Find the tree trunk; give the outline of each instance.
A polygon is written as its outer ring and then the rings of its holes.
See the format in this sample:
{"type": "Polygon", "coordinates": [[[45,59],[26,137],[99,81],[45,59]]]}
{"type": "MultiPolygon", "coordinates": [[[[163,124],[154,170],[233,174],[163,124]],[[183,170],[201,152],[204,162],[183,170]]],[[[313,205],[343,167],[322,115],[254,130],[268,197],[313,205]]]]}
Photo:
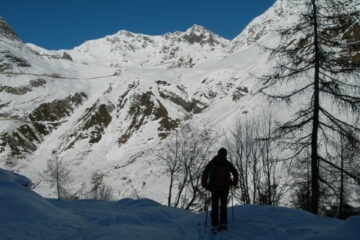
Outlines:
{"type": "Polygon", "coordinates": [[[171,206],[172,190],[174,178],[174,173],[171,173],[170,176],[170,180],[169,191],[168,200],[168,204],[169,208],[171,206]]]}
{"type": "Polygon", "coordinates": [[[59,173],[60,175],[59,170],[60,172],[59,168],[59,164],[57,158],[56,161],[56,166],[55,164],[56,170],[56,180],[57,192],[57,196],[59,200],[60,198],[60,178],[59,173]]]}
{"type": "Polygon", "coordinates": [[[340,185],[339,208],[339,216],[337,217],[342,218],[343,216],[344,198],[344,162],[344,147],[343,142],[344,137],[342,136],[341,135],[340,146],[340,151],[341,169],[340,185]]]}
{"type": "Polygon", "coordinates": [[[312,175],[311,184],[312,188],[311,203],[311,212],[314,214],[318,214],[319,202],[319,167],[318,144],[319,117],[320,107],[320,94],[319,89],[320,81],[319,77],[320,63],[320,52],[318,38],[317,11],[316,0],[312,0],[313,15],[314,47],[315,55],[314,78],[314,103],[313,122],[311,140],[311,169],[312,175]]]}

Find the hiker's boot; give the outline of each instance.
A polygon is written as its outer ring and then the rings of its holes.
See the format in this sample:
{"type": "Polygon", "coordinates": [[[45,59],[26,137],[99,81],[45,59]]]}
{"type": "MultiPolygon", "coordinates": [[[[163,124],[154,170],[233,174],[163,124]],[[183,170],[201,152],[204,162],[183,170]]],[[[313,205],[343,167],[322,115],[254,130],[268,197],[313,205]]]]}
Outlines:
{"type": "Polygon", "coordinates": [[[213,234],[216,234],[218,231],[219,226],[212,226],[211,231],[213,234]]]}
{"type": "Polygon", "coordinates": [[[221,224],[220,226],[219,224],[218,230],[221,231],[223,230],[227,230],[227,224],[221,224]]]}

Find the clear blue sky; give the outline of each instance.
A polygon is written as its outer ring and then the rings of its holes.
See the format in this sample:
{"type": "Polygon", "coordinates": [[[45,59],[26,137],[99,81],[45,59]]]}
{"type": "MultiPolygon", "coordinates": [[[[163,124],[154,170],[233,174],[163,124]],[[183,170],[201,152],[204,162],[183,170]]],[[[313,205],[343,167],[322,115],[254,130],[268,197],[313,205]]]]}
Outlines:
{"type": "Polygon", "coordinates": [[[146,0],[0,0],[0,14],[14,29],[20,38],[25,42],[30,42],[48,49],[68,49],[79,45],[85,41],[102,37],[115,33],[120,30],[127,30],[132,32],[153,35],[159,35],[167,32],[184,31],[196,23],[228,39],[234,39],[252,19],[261,14],[273,4],[276,0],[146,0]]]}

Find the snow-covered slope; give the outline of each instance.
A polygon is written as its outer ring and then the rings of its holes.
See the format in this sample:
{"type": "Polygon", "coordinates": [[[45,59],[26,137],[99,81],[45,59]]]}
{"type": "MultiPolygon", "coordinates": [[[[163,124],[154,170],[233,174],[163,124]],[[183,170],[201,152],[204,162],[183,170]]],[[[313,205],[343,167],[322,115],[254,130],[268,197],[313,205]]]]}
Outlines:
{"type": "Polygon", "coordinates": [[[264,37],[270,33],[273,37],[277,37],[272,32],[279,27],[289,26],[293,20],[292,15],[293,9],[291,9],[287,0],[277,0],[271,8],[270,8],[263,14],[254,19],[240,34],[231,41],[231,45],[228,50],[228,53],[231,54],[255,44],[264,37]]]}
{"type": "Polygon", "coordinates": [[[90,240],[147,239],[165,240],[172,239],[225,239],[229,240],[236,239],[263,239],[274,240],[283,239],[306,240],[314,239],[343,240],[357,240],[360,233],[359,227],[360,217],[356,216],[350,218],[345,221],[325,217],[317,216],[298,210],[283,208],[251,205],[235,206],[233,211],[229,209],[235,215],[229,214],[229,230],[220,232],[214,237],[209,231],[210,226],[205,230],[205,213],[196,214],[180,209],[166,207],[148,199],[133,200],[128,198],[112,202],[93,200],[61,200],[45,199],[25,187],[28,181],[25,177],[0,169],[0,225],[1,239],[16,240],[14,239],[33,240],[44,239],[51,240],[70,239],[75,240],[86,239],[90,240]]]}

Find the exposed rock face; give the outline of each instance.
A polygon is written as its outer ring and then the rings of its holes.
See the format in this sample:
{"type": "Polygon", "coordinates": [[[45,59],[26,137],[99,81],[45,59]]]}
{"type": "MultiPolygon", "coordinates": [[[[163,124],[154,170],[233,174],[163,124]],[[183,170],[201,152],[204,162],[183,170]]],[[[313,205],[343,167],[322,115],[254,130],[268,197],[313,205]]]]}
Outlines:
{"type": "MultiPolygon", "coordinates": [[[[31,153],[37,149],[37,145],[43,141],[43,137],[51,133],[55,129],[62,124],[62,120],[73,112],[75,108],[82,104],[87,97],[87,95],[83,93],[77,93],[64,99],[56,100],[55,101],[41,104],[30,113],[28,115],[28,119],[22,119],[14,117],[13,120],[20,123],[17,128],[10,132],[2,133],[0,136],[0,153],[4,152],[7,147],[9,150],[9,154],[5,159],[5,164],[9,167],[16,165],[16,159],[25,158],[26,154],[31,153]]],[[[43,79],[32,80],[29,87],[17,88],[2,88],[6,91],[11,91],[11,94],[20,95],[26,94],[27,91],[31,91],[30,86],[37,87],[46,83],[43,79]]],[[[1,115],[1,117],[7,117],[1,115]]]]}
{"type": "Polygon", "coordinates": [[[48,103],[44,103],[40,105],[30,114],[29,115],[29,119],[32,121],[52,121],[50,122],[58,121],[63,118],[70,115],[73,112],[74,108],[81,104],[84,101],[82,100],[87,98],[87,95],[83,93],[78,93],[74,95],[66,98],[67,99],[56,100],[52,102],[48,103]]]}
{"type": "Polygon", "coordinates": [[[3,92],[5,92],[9,94],[18,95],[24,95],[29,92],[34,88],[40,87],[44,87],[47,81],[41,78],[39,78],[35,80],[30,80],[28,85],[18,87],[14,87],[3,85],[0,84],[0,93],[3,92]]]}
{"type": "Polygon", "coordinates": [[[18,40],[17,36],[15,32],[7,23],[1,16],[0,18],[0,34],[10,39],[15,40],[15,39],[18,40]]]}
{"type": "Polygon", "coordinates": [[[14,69],[14,67],[27,68],[31,66],[26,60],[21,57],[17,56],[10,52],[5,50],[0,51],[0,72],[12,72],[14,69]]]}
{"type": "MultiPolygon", "coordinates": [[[[88,109],[84,115],[79,119],[82,123],[77,132],[74,136],[77,134],[77,139],[82,138],[88,138],[91,145],[100,141],[104,132],[106,128],[109,124],[111,122],[112,118],[110,114],[115,107],[111,105],[100,104],[96,103],[88,109]]],[[[69,145],[70,148],[76,141],[69,145]]]]}
{"type": "Polygon", "coordinates": [[[72,61],[72,59],[70,55],[68,53],[64,52],[62,58],[63,59],[69,60],[72,61]]]}
{"type": "Polygon", "coordinates": [[[225,45],[219,40],[221,37],[211,32],[203,27],[198,25],[194,25],[189,29],[186,32],[183,36],[183,38],[192,44],[197,43],[201,45],[203,45],[207,44],[211,46],[220,45],[225,48],[225,45]]]}
{"type": "Polygon", "coordinates": [[[159,121],[158,134],[161,139],[167,137],[170,132],[178,127],[180,122],[178,119],[172,119],[169,115],[168,111],[165,107],[160,101],[160,100],[155,98],[151,92],[147,92],[133,96],[131,101],[130,106],[128,113],[128,119],[130,123],[125,133],[119,138],[118,142],[120,145],[126,143],[135,131],[138,130],[149,121],[159,121]]]}

